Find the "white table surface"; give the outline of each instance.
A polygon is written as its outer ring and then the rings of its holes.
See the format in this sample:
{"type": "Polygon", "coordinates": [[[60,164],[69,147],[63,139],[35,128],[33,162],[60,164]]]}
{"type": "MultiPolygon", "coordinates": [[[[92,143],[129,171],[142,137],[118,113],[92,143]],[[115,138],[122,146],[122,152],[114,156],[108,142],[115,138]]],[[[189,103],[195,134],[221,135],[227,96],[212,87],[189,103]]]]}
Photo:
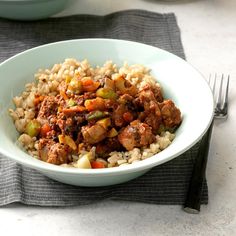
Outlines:
{"type": "Polygon", "coordinates": [[[19,204],[14,204],[0,208],[0,235],[6,236],[11,235],[38,236],[52,235],[139,235],[236,235],[236,141],[236,114],[235,108],[236,89],[232,89],[236,86],[236,0],[213,0],[179,1],[173,2],[153,0],[75,0],[62,12],[58,16],[84,13],[101,15],[124,9],[144,9],[162,13],[175,12],[182,34],[182,39],[188,61],[206,76],[210,73],[223,73],[231,75],[230,103],[229,116],[227,122],[216,122],[212,139],[207,170],[207,176],[209,187],[209,204],[202,206],[200,215],[190,215],[184,212],[180,206],[164,206],[129,202],[107,201],[90,205],[74,207],[58,208],[26,206],[19,204]]]}

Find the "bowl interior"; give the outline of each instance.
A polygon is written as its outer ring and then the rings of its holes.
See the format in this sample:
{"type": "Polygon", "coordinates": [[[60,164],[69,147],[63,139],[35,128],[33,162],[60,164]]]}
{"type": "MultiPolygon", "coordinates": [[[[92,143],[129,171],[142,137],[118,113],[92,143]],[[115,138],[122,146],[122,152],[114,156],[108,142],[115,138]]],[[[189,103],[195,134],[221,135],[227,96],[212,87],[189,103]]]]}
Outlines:
{"type": "Polygon", "coordinates": [[[191,66],[183,60],[172,54],[160,49],[138,43],[120,40],[104,39],[84,39],[78,40],[64,41],[37,47],[17,55],[0,64],[0,77],[3,82],[0,88],[0,130],[1,134],[0,139],[0,152],[18,162],[30,167],[41,170],[46,170],[73,173],[101,174],[107,174],[117,172],[137,171],[155,166],[170,160],[187,150],[199,140],[208,128],[213,116],[213,99],[211,91],[207,83],[201,75],[191,66]],[[48,68],[57,63],[63,62],[65,58],[73,58],[80,60],[87,59],[92,66],[101,65],[107,60],[111,60],[115,63],[121,66],[125,60],[130,64],[142,64],[150,68],[153,74],[164,88],[165,96],[173,99],[182,112],[183,117],[183,121],[176,133],[176,137],[171,145],[163,151],[146,160],[130,165],[122,167],[94,170],[85,170],[60,167],[42,162],[31,157],[18,147],[16,143],[17,137],[17,133],[11,119],[8,114],[8,108],[13,107],[12,98],[22,92],[26,83],[33,81],[34,73],[40,68],[48,68]]]}

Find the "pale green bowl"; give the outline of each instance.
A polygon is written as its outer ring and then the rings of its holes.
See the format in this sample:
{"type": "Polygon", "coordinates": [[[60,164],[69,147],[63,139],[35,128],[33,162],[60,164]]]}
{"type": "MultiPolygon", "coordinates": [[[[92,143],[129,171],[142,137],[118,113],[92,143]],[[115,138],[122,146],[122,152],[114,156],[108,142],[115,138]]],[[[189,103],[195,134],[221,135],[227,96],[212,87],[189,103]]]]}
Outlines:
{"type": "Polygon", "coordinates": [[[207,83],[201,75],[191,66],[183,60],[172,54],[160,49],[143,44],[127,41],[108,39],[82,39],[54,43],[31,49],[17,55],[0,64],[0,77],[1,81],[0,92],[0,152],[5,156],[23,165],[34,169],[53,179],[69,184],[83,186],[101,186],[117,184],[133,179],[143,174],[152,168],[174,158],[188,149],[198,141],[208,128],[213,116],[213,97],[210,89],[207,83]],[[48,68],[57,63],[63,62],[65,58],[74,58],[81,60],[87,58],[92,66],[101,65],[107,60],[111,60],[119,66],[125,61],[131,64],[142,64],[152,69],[153,74],[163,86],[166,96],[173,99],[181,110],[183,115],[183,121],[176,133],[176,137],[172,144],[163,151],[145,160],[130,165],[118,167],[102,169],[83,169],[67,168],[54,165],[35,159],[19,148],[16,144],[18,135],[11,118],[8,113],[8,108],[13,107],[12,98],[22,92],[26,83],[34,80],[34,73],[40,68],[48,68]]]}
{"type": "Polygon", "coordinates": [[[0,17],[9,19],[18,20],[37,20],[47,18],[63,10],[67,4],[68,0],[0,0],[0,17]]]}

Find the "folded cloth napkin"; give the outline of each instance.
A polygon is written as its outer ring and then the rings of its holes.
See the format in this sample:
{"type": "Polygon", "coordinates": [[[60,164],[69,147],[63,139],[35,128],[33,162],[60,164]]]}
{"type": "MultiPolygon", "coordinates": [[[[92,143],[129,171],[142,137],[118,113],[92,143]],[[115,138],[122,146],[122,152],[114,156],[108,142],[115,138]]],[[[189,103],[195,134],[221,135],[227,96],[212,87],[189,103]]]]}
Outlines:
{"type": "MultiPolygon", "coordinates": [[[[158,204],[183,204],[187,193],[189,183],[199,144],[197,144],[186,152],[173,160],[154,168],[144,175],[129,182],[113,186],[88,188],[84,187],[79,187],[63,184],[50,179],[42,175],[36,171],[22,166],[0,155],[0,205],[5,205],[14,202],[20,202],[26,204],[46,206],[65,206],[86,204],[105,199],[110,199],[136,201],[158,204]]],[[[152,45],[169,51],[183,58],[185,58],[180,36],[180,31],[174,14],[161,14],[140,10],[130,10],[113,13],[105,16],[83,15],[72,16],[60,18],[51,18],[46,20],[31,22],[23,22],[11,21],[0,19],[0,62],[15,54],[30,48],[47,43],[63,40],[83,38],[115,38],[136,41],[152,45]]],[[[202,193],[202,203],[206,204],[208,200],[208,193],[206,181],[202,193]]]]}

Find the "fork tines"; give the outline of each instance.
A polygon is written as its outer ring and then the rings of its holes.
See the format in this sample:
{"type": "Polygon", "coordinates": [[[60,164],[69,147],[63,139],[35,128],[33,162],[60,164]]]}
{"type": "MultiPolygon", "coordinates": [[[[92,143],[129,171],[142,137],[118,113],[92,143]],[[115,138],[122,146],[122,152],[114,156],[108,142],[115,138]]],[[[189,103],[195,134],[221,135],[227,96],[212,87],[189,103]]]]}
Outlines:
{"type": "Polygon", "coordinates": [[[229,81],[230,77],[231,76],[227,75],[226,79],[223,73],[221,76],[217,76],[217,74],[216,73],[213,79],[211,75],[209,76],[209,80],[208,82],[212,89],[213,94],[215,98],[215,118],[225,118],[227,117],[228,105],[228,99],[229,81]]]}

